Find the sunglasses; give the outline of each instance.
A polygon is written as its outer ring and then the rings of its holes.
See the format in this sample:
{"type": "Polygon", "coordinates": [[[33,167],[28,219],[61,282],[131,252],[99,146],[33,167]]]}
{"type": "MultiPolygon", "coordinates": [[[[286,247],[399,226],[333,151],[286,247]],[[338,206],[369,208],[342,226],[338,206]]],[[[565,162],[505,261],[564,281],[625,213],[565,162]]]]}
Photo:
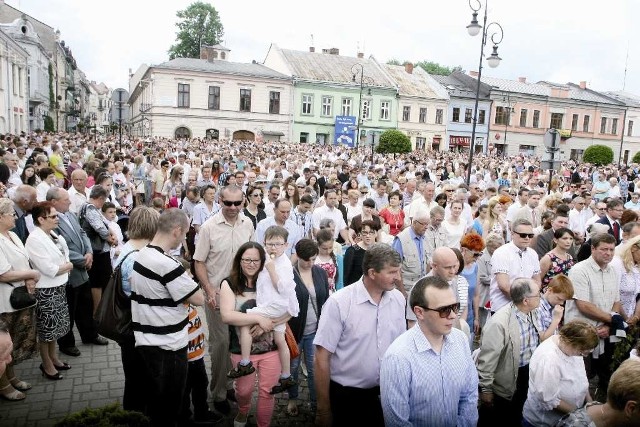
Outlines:
{"type": "Polygon", "coordinates": [[[243,204],[243,202],[242,200],[238,201],[229,201],[225,200],[221,202],[228,207],[235,206],[237,207],[243,204]]]}
{"type": "Polygon", "coordinates": [[[451,312],[453,312],[457,314],[460,310],[461,307],[459,302],[451,305],[437,308],[435,309],[427,308],[429,307],[419,306],[423,309],[429,311],[434,311],[438,313],[440,318],[446,318],[450,316],[451,312]]]}
{"type": "Polygon", "coordinates": [[[533,233],[526,233],[514,232],[514,234],[516,234],[521,238],[527,238],[531,239],[535,236],[534,235],[533,233]]]}

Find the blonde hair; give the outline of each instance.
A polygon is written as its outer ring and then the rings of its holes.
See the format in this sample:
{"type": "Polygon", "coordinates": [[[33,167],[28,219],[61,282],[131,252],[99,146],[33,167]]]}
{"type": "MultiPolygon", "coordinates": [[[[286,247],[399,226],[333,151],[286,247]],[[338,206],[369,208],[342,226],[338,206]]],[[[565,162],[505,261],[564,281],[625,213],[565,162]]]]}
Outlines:
{"type": "Polygon", "coordinates": [[[611,377],[607,392],[607,402],[615,409],[620,411],[624,409],[628,401],[636,401],[640,400],[640,361],[629,359],[621,364],[611,377]]]}
{"type": "Polygon", "coordinates": [[[630,273],[636,264],[633,259],[632,250],[635,245],[640,251],[640,236],[637,236],[625,242],[619,254],[625,269],[627,273],[630,273]]]}

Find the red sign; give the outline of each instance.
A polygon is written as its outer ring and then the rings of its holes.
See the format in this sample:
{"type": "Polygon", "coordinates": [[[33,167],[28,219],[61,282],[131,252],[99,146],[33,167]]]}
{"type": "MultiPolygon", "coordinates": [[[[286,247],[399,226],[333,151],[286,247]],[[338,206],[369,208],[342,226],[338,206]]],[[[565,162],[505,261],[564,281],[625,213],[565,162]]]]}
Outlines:
{"type": "Polygon", "coordinates": [[[450,136],[450,146],[462,146],[466,147],[470,146],[470,137],[454,136],[450,136]]]}
{"type": "Polygon", "coordinates": [[[14,112],[18,112],[18,107],[14,107],[14,112]]]}

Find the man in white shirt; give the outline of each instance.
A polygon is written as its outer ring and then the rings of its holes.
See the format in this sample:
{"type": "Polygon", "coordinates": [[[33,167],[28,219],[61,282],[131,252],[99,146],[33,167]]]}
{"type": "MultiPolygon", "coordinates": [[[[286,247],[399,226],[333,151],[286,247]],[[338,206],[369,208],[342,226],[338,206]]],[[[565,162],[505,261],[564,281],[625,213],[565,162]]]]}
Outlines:
{"type": "Polygon", "coordinates": [[[640,194],[634,192],[632,193],[631,194],[631,200],[625,203],[624,206],[625,209],[640,210],[640,194]]]}
{"type": "Polygon", "coordinates": [[[569,227],[572,231],[581,233],[584,236],[586,232],[586,222],[592,215],[585,207],[585,199],[579,196],[573,200],[574,208],[569,211],[569,227]]]}
{"type": "Polygon", "coordinates": [[[408,213],[405,211],[405,223],[410,224],[412,219],[413,218],[418,216],[418,212],[423,212],[430,213],[431,209],[439,205],[433,200],[435,193],[435,185],[432,183],[419,183],[418,188],[419,196],[404,209],[408,209],[408,213]]]}
{"type": "Polygon", "coordinates": [[[71,180],[72,186],[68,190],[69,195],[71,202],[69,209],[69,211],[77,215],[81,207],[88,201],[89,191],[86,187],[88,177],[85,171],[81,169],[75,169],[71,175],[71,180]]]}
{"type": "Polygon", "coordinates": [[[313,221],[314,235],[319,231],[321,219],[328,218],[334,220],[335,226],[334,239],[337,239],[341,234],[345,242],[350,242],[349,233],[341,211],[337,207],[338,203],[337,194],[335,189],[326,189],[324,195],[325,201],[325,205],[315,209],[313,213],[313,221]]]}

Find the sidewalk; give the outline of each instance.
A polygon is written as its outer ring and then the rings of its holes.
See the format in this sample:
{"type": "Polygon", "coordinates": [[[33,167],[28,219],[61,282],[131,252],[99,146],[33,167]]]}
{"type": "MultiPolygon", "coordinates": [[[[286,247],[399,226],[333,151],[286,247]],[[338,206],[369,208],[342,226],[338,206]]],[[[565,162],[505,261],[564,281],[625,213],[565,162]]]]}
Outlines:
{"type": "MultiPolygon", "coordinates": [[[[78,347],[82,353],[81,357],[74,358],[61,354],[61,360],[68,362],[73,368],[63,372],[64,380],[52,381],[42,377],[39,369],[40,361],[39,357],[23,362],[16,367],[18,378],[31,384],[33,388],[27,392],[27,397],[24,401],[14,402],[0,400],[0,426],[51,426],[68,414],[90,407],[98,407],[115,402],[122,402],[124,380],[119,346],[113,342],[106,346],[83,345],[77,337],[78,347]]],[[[299,417],[290,417],[286,415],[287,398],[285,393],[277,396],[272,426],[311,426],[313,422],[305,406],[299,403],[299,417]]],[[[308,394],[306,379],[301,375],[300,401],[306,401],[308,394]]],[[[234,407],[226,423],[220,423],[219,426],[233,426],[234,407]]],[[[249,418],[248,426],[255,425],[255,418],[253,413],[249,418]]],[[[210,364],[207,357],[206,367],[208,372],[210,364]]],[[[255,412],[255,395],[253,409],[255,412]]]]}

